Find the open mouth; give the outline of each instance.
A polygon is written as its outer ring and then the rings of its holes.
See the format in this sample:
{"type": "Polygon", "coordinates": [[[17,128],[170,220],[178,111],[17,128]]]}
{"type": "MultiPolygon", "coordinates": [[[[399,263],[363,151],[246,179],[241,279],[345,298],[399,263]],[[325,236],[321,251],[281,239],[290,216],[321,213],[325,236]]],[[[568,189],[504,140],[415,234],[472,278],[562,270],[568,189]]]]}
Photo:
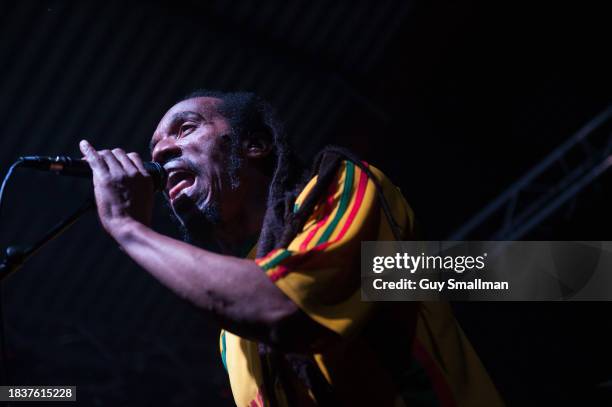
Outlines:
{"type": "Polygon", "coordinates": [[[172,201],[183,191],[191,186],[195,183],[195,175],[191,172],[180,169],[171,170],[168,175],[166,190],[167,190],[170,201],[172,201]]]}

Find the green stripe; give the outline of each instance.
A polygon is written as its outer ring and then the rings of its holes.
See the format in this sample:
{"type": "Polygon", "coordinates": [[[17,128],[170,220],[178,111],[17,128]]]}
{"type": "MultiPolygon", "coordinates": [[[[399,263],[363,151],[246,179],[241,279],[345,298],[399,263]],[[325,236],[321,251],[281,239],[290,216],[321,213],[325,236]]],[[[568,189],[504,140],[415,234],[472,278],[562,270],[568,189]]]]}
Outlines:
{"type": "Polygon", "coordinates": [[[295,204],[294,202],[293,213],[297,213],[297,212],[299,209],[299,204],[296,202],[295,204]]]}
{"type": "Polygon", "coordinates": [[[343,216],[347,209],[351,197],[353,180],[354,174],[354,164],[348,160],[346,163],[346,174],[344,182],[343,189],[337,213],[332,221],[328,226],[325,231],[320,238],[317,244],[318,245],[327,241],[333,232],[343,216]]]}
{"type": "Polygon", "coordinates": [[[262,266],[263,270],[268,270],[274,267],[280,263],[280,262],[286,258],[291,256],[292,252],[288,250],[283,250],[278,254],[269,262],[266,265],[262,266]]]}
{"type": "Polygon", "coordinates": [[[227,351],[226,342],[226,335],[225,331],[223,331],[221,336],[222,340],[222,345],[221,356],[223,365],[226,371],[228,371],[226,357],[226,349],[227,351]]]}

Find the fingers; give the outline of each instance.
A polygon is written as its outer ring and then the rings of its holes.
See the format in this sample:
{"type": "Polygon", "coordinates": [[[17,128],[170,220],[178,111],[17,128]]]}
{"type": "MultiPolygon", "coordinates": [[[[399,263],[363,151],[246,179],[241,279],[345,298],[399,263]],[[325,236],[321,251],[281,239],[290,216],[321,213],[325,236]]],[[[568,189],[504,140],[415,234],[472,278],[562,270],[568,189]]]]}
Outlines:
{"type": "Polygon", "coordinates": [[[149,174],[145,168],[141,158],[140,157],[138,153],[132,152],[127,154],[127,155],[131,160],[141,174],[148,177],[150,175],[149,174]]]}
{"type": "Polygon", "coordinates": [[[105,161],[102,157],[87,140],[83,140],[79,143],[79,147],[86,161],[87,161],[94,172],[103,173],[109,173],[109,168],[105,161]]]}
{"type": "Polygon", "coordinates": [[[150,177],[140,157],[137,153],[133,152],[126,154],[124,150],[120,148],[116,148],[112,150],[104,150],[96,151],[94,147],[86,140],[82,140],[79,145],[81,151],[84,155],[84,159],[88,162],[94,171],[104,175],[119,175],[126,172],[128,176],[133,176],[139,173],[146,177],[150,177]]]}
{"type": "Polygon", "coordinates": [[[112,176],[119,176],[124,173],[123,166],[113,152],[109,150],[102,150],[97,153],[104,159],[112,176]]]}
{"type": "Polygon", "coordinates": [[[122,167],[122,168],[128,175],[133,176],[139,173],[139,171],[135,164],[132,161],[125,152],[125,151],[119,148],[112,149],[112,153],[118,161],[122,167]]]}

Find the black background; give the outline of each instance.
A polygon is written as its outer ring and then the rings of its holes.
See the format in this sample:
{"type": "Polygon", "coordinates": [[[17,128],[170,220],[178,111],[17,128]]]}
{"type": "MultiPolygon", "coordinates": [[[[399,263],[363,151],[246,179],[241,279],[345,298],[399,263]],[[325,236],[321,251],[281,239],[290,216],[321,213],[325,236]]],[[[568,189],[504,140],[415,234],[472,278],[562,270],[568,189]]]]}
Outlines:
{"type": "MultiPolygon", "coordinates": [[[[78,154],[78,141],[86,137],[98,148],[120,147],[147,155],[147,143],[160,117],[177,99],[196,88],[257,91],[277,106],[293,142],[306,160],[327,142],[348,146],[388,174],[403,191],[430,240],[444,239],[611,102],[609,12],[597,3],[437,1],[164,1],[24,1],[0,1],[0,167],[4,173],[17,156],[35,154],[78,154]]],[[[93,214],[89,214],[3,284],[11,380],[15,384],[77,384],[80,405],[231,405],[229,386],[218,355],[218,329],[195,309],[179,300],[137,267],[101,231],[93,214]]],[[[455,305],[459,319],[509,405],[554,404],[607,405],[612,375],[607,303],[476,303],[455,305]]],[[[0,221],[0,246],[30,242],[81,203],[91,189],[86,181],[56,178],[52,175],[19,171],[9,184],[0,221]]],[[[610,173],[606,173],[523,238],[541,240],[610,240],[610,173]]],[[[160,204],[156,216],[157,229],[176,235],[160,204]]]]}

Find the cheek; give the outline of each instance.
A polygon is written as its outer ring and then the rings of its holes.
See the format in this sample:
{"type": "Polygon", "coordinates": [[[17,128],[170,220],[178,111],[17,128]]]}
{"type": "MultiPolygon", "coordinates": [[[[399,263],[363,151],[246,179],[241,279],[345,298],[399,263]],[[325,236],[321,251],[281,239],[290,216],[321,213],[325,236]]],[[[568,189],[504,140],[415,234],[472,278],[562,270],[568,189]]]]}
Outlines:
{"type": "Polygon", "coordinates": [[[184,151],[187,151],[187,157],[196,166],[200,173],[222,173],[225,166],[227,154],[227,149],[223,140],[220,136],[212,136],[204,134],[190,141],[188,146],[186,144],[184,151]]]}

